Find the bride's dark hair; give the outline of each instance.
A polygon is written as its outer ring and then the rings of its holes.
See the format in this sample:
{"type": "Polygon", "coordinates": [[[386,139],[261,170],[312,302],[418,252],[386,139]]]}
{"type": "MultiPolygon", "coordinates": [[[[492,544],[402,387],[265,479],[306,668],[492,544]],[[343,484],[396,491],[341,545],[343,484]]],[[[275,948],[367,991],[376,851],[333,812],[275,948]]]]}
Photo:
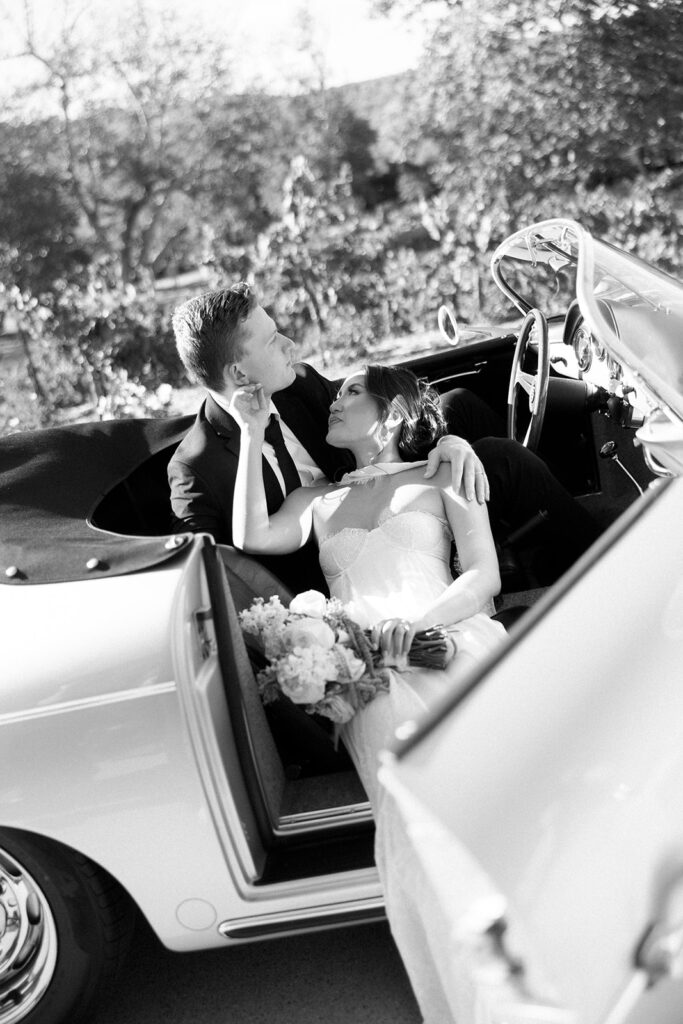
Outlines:
{"type": "Polygon", "coordinates": [[[400,367],[372,364],[365,366],[365,382],[368,393],[379,403],[381,417],[383,421],[394,411],[403,418],[398,440],[399,453],[405,461],[417,461],[425,458],[437,439],[448,432],[437,392],[408,369],[400,367]]]}

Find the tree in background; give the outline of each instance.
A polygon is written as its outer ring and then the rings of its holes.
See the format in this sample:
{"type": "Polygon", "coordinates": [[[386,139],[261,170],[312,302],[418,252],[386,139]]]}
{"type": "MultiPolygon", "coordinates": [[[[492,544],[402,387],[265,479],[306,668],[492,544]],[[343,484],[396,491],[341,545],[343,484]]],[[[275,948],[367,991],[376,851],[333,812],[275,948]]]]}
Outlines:
{"type": "MultiPolygon", "coordinates": [[[[683,68],[679,57],[683,43],[683,9],[677,0],[615,0],[452,0],[436,29],[423,65],[422,88],[411,108],[414,161],[424,167],[426,207],[445,255],[462,267],[470,266],[470,313],[496,308],[497,296],[490,286],[487,265],[492,247],[524,221],[561,214],[577,217],[588,226],[607,231],[614,241],[623,243],[631,192],[652,193],[660,227],[675,239],[681,236],[677,215],[683,162],[680,123],[683,106],[683,68]]],[[[641,238],[641,255],[650,255],[641,238]]],[[[414,9],[424,7],[425,2],[409,4],[414,9]]]]}
{"type": "Polygon", "coordinates": [[[0,432],[19,427],[45,426],[58,421],[74,409],[78,417],[106,419],[134,415],[164,415],[174,386],[184,381],[183,369],[177,356],[168,319],[155,303],[150,281],[123,286],[113,265],[100,261],[90,265],[78,286],[61,280],[41,300],[15,286],[0,285],[0,313],[11,318],[23,350],[27,374],[14,367],[0,379],[0,432]]]}
{"type": "Polygon", "coordinates": [[[40,159],[34,158],[41,150],[39,135],[32,125],[19,126],[15,129],[0,121],[0,280],[12,282],[22,289],[38,294],[48,289],[56,279],[78,271],[89,258],[79,242],[79,214],[77,206],[58,168],[51,164],[49,152],[42,154],[40,159]]]}
{"type": "Polygon", "coordinates": [[[174,378],[166,360],[168,314],[147,317],[154,303],[151,277],[210,267],[214,285],[249,276],[288,332],[324,362],[373,353],[382,337],[426,331],[442,301],[451,301],[462,320],[474,322],[511,315],[490,278],[489,259],[495,244],[522,223],[550,216],[574,216],[595,231],[673,271],[680,270],[683,82],[683,6],[670,0],[380,0],[384,8],[441,11],[420,71],[368,86],[330,89],[311,39],[307,40],[315,74],[297,96],[271,96],[259,89],[236,95],[225,42],[150,14],[149,0],[133,0],[96,27],[68,18],[58,36],[46,40],[30,19],[30,0],[25,0],[24,49],[43,78],[27,90],[32,97],[53,98],[53,107],[24,117],[8,109],[0,126],[0,270],[5,305],[21,326],[27,361],[23,389],[43,417],[86,398],[102,414],[133,407],[132,391],[174,378]]]}
{"type": "Polygon", "coordinates": [[[189,38],[169,14],[152,18],[143,1],[110,10],[109,21],[92,26],[75,17],[65,21],[58,37],[43,37],[34,22],[27,4],[22,29],[25,56],[43,71],[40,87],[47,100],[54,99],[60,116],[36,124],[51,143],[53,174],[66,184],[83,223],[83,232],[93,252],[115,257],[123,281],[134,279],[138,268],[150,268],[174,235],[187,230],[187,200],[212,188],[206,177],[208,124],[213,116],[215,99],[228,93],[231,82],[224,45],[205,37],[189,38]]]}
{"type": "MultiPolygon", "coordinates": [[[[369,153],[375,134],[321,79],[312,91],[297,97],[273,97],[258,91],[236,95],[228,44],[197,26],[179,23],[171,12],[158,12],[144,0],[130,0],[88,20],[86,9],[69,18],[69,4],[63,4],[64,19],[58,35],[42,33],[26,3],[21,25],[22,55],[42,74],[31,95],[41,94],[58,113],[47,118],[35,115],[29,127],[17,117],[4,123],[4,131],[21,139],[23,156],[33,174],[40,166],[50,189],[79,214],[81,240],[93,253],[115,258],[123,281],[135,280],[137,272],[176,273],[196,267],[214,235],[231,244],[247,244],[278,215],[279,196],[292,156],[301,151],[325,178],[334,177],[344,161],[352,167],[355,188],[363,188],[374,164],[369,153]]],[[[23,186],[14,174],[4,177],[8,203],[23,186]]],[[[26,250],[37,240],[27,236],[26,250]]]]}
{"type": "MultiPolygon", "coordinates": [[[[19,332],[26,363],[22,389],[33,404],[35,424],[49,422],[65,404],[89,400],[92,409],[128,408],[126,396],[164,369],[165,332],[146,323],[145,306],[157,313],[150,277],[196,269],[215,250],[247,250],[279,220],[281,197],[292,155],[303,148],[318,172],[333,180],[344,156],[350,159],[356,182],[364,180],[372,163],[368,154],[374,133],[340,100],[321,87],[314,96],[274,97],[258,93],[235,95],[224,41],[188,31],[169,16],[153,19],[145,0],[114,9],[98,26],[70,16],[67,3],[60,32],[47,37],[33,21],[30,2],[23,5],[22,52],[42,74],[39,82],[18,92],[18,99],[43,97],[46,108],[28,117],[9,111],[0,128],[6,144],[0,157],[0,281],[4,288],[4,310],[19,332]],[[137,346],[147,347],[157,344],[148,361],[136,356],[137,346]],[[64,314],[70,304],[73,322],[64,314]],[[130,301],[132,284],[138,299],[130,301]],[[137,316],[141,330],[132,330],[137,316]]],[[[313,281],[311,266],[299,269],[297,287],[308,291],[305,315],[323,331],[326,325],[325,298],[313,281]]],[[[5,393],[19,387],[15,379],[5,393]]]]}
{"type": "Polygon", "coordinates": [[[381,289],[382,240],[377,231],[377,219],[365,214],[359,201],[353,194],[351,169],[344,165],[332,181],[316,177],[306,158],[300,155],[292,159],[289,172],[282,187],[280,215],[261,234],[249,249],[231,248],[215,251],[213,259],[213,285],[218,286],[241,277],[251,280],[283,329],[300,342],[304,353],[313,353],[326,366],[336,351],[357,352],[369,343],[369,331],[375,339],[386,333],[387,324],[380,324],[382,304],[378,293],[381,289]]]}

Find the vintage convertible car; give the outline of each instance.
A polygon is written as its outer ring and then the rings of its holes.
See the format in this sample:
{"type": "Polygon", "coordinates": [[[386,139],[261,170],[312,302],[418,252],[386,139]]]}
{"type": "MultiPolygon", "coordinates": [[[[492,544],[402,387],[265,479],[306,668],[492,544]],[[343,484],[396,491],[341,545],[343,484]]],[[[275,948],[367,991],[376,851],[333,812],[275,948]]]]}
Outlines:
{"type": "MultiPolygon", "coordinates": [[[[361,784],[348,764],[320,774],[290,772],[255,692],[253,667],[236,618],[245,583],[259,593],[263,576],[256,562],[203,536],[171,531],[165,466],[193,417],[84,424],[7,437],[0,442],[2,685],[0,689],[0,1024],[58,1024],[88,1016],[125,952],[136,912],[142,914],[167,948],[187,951],[375,920],[384,912],[372,851],[373,823],[361,784]]],[[[679,474],[683,468],[683,364],[679,347],[683,286],[595,239],[571,222],[551,221],[518,232],[496,253],[494,276],[524,318],[517,337],[506,332],[459,346],[453,343],[407,362],[441,390],[464,385],[506,417],[511,435],[538,450],[577,499],[591,509],[606,531],[593,549],[552,587],[543,588],[528,554],[544,544],[542,516],[507,539],[502,608],[523,607],[498,657],[473,676],[462,701],[415,734],[387,769],[388,777],[457,837],[510,903],[504,918],[520,922],[539,966],[560,992],[552,1011],[528,1002],[499,1020],[559,1021],[564,1006],[588,1024],[603,1020],[636,969],[652,979],[667,966],[658,933],[683,855],[677,809],[683,787],[677,689],[683,644],[679,474]]],[[[501,916],[481,928],[522,993],[528,980],[500,937],[501,916]]]]}

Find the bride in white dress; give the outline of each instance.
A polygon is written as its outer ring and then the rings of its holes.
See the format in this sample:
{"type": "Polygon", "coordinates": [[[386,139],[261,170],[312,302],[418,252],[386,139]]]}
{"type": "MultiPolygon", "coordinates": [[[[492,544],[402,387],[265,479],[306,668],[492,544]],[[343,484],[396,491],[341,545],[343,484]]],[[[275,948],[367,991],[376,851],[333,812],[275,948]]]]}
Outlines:
{"type": "Polygon", "coordinates": [[[411,371],[393,367],[370,366],[346,379],[330,409],[327,443],[353,452],[358,468],[337,483],[294,490],[275,514],[268,516],[262,478],[261,451],[270,409],[257,384],[235,394],[232,410],[242,429],[241,448],[234,498],[233,531],[235,545],[253,553],[283,554],[299,549],[313,532],[330,593],[344,603],[350,617],[364,627],[372,628],[387,665],[393,666],[390,688],[356,714],[343,730],[343,738],[368,794],[376,820],[376,861],[385,892],[387,915],[426,1023],[447,1024],[452,1018],[426,939],[432,907],[417,897],[408,899],[406,889],[419,886],[418,867],[401,864],[401,824],[389,794],[378,784],[379,754],[394,742],[397,729],[420,718],[430,706],[458,687],[467,670],[500,643],[505,631],[484,611],[500,588],[498,565],[485,507],[452,490],[450,466],[444,464],[427,480],[421,456],[446,432],[437,395],[421,385],[411,371]],[[445,670],[407,668],[406,656],[415,632],[437,624],[446,625],[457,651],[445,670]],[[451,571],[451,544],[454,539],[460,572],[454,580],[451,571]]]}

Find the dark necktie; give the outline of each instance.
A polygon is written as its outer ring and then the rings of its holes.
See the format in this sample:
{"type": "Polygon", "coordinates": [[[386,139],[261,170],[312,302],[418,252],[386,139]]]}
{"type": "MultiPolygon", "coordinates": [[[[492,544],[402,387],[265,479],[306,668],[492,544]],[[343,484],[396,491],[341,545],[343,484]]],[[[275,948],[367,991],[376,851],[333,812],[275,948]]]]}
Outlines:
{"type": "Polygon", "coordinates": [[[277,461],[285,483],[285,493],[288,494],[293,490],[301,486],[301,481],[294,462],[286,446],[283,436],[278,417],[272,413],[265,431],[265,440],[273,447],[277,461]]]}

